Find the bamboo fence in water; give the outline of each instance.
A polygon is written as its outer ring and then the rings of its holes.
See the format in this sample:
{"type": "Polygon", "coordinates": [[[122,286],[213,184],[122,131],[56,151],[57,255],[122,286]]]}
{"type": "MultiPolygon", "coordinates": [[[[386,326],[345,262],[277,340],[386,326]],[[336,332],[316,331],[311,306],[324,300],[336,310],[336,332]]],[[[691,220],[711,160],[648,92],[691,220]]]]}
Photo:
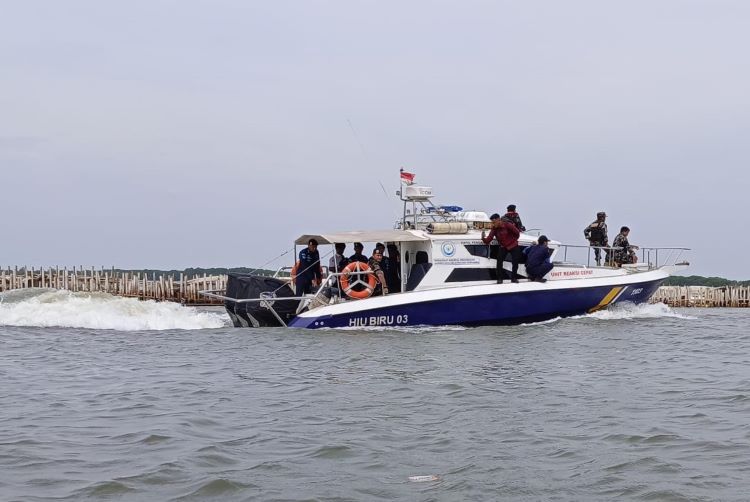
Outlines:
{"type": "Polygon", "coordinates": [[[178,278],[168,274],[149,274],[90,268],[45,268],[9,267],[4,269],[0,267],[0,292],[15,289],[38,288],[47,288],[80,292],[98,292],[127,297],[133,297],[145,300],[171,301],[192,305],[202,305],[219,304],[222,302],[197,294],[201,290],[211,290],[224,289],[226,285],[226,275],[209,276],[205,274],[188,276],[181,273],[178,278]]]}
{"type": "MultiPolygon", "coordinates": [[[[221,301],[198,295],[199,290],[223,290],[226,286],[227,275],[188,275],[181,273],[178,277],[168,274],[122,272],[110,269],[60,268],[8,267],[0,270],[0,292],[16,289],[37,288],[47,288],[80,292],[101,292],[119,296],[140,298],[144,300],[171,301],[191,305],[203,305],[220,304],[221,301]]],[[[661,286],[651,299],[652,304],[660,302],[675,307],[750,307],[750,286],[707,287],[701,286],[661,286]]]]}
{"type": "Polygon", "coordinates": [[[674,307],[750,307],[750,286],[729,286],[717,287],[695,286],[661,286],[651,299],[652,303],[661,302],[674,307]]]}

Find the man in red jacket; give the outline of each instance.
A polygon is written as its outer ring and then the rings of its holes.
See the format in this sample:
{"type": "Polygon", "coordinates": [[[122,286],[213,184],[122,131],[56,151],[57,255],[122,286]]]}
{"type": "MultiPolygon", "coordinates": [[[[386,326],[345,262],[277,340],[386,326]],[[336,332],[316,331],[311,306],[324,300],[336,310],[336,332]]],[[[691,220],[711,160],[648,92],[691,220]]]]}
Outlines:
{"type": "Polygon", "coordinates": [[[517,227],[512,223],[504,221],[500,218],[499,214],[495,213],[490,218],[492,224],[492,228],[489,235],[485,236],[485,231],[481,233],[482,241],[486,244],[490,244],[494,238],[500,244],[497,260],[497,281],[500,285],[505,278],[505,271],[503,267],[503,263],[507,255],[511,254],[512,268],[511,283],[518,283],[517,274],[518,266],[522,258],[522,253],[518,244],[518,240],[520,233],[517,227]]]}

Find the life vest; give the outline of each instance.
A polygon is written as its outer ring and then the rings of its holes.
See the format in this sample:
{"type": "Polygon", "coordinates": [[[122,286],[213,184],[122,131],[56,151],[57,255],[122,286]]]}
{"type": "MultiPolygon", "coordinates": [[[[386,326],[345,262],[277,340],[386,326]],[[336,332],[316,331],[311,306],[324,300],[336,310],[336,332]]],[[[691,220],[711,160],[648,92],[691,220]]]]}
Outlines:
{"type": "Polygon", "coordinates": [[[599,222],[595,222],[588,226],[584,231],[584,235],[587,240],[600,242],[604,240],[605,235],[604,230],[599,222]]]}

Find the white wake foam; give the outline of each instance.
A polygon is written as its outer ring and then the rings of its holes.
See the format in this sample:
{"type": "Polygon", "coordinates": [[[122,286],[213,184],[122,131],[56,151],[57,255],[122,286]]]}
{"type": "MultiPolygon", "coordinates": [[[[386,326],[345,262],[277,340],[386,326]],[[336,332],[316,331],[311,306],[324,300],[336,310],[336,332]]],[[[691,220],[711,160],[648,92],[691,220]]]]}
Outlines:
{"type": "Polygon", "coordinates": [[[664,303],[646,304],[634,304],[625,302],[610,306],[606,309],[582,316],[578,318],[593,318],[603,320],[640,319],[662,318],[667,317],[685,319],[696,319],[696,318],[678,313],[664,303]]]}
{"type": "Polygon", "coordinates": [[[10,291],[0,295],[0,326],[51,327],[64,327],[131,331],[144,330],[193,329],[221,328],[227,325],[226,316],[217,313],[203,312],[191,307],[186,307],[170,302],[141,301],[136,299],[119,297],[104,293],[76,293],[58,290],[37,289],[10,291]]]}
{"type": "Polygon", "coordinates": [[[696,317],[689,316],[678,313],[664,303],[648,304],[635,304],[626,302],[612,305],[605,309],[593,313],[568,317],[568,318],[557,317],[544,321],[522,324],[522,326],[533,326],[558,323],[567,319],[593,319],[605,321],[611,320],[667,318],[696,319],[696,317]]]}

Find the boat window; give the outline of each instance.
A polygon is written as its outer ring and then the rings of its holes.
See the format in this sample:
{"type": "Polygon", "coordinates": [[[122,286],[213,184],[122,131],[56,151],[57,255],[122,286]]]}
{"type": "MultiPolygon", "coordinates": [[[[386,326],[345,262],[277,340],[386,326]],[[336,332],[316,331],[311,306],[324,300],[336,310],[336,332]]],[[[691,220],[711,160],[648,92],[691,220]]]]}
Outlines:
{"type": "MultiPolygon", "coordinates": [[[[470,254],[474,256],[486,258],[497,259],[499,247],[499,245],[495,244],[490,245],[478,244],[467,244],[463,246],[470,254]]],[[[511,256],[507,255],[505,259],[506,262],[511,262],[511,256]]],[[[528,246],[522,246],[521,244],[520,248],[522,252],[528,246]]]]}
{"type": "Polygon", "coordinates": [[[495,268],[456,268],[450,273],[445,282],[471,282],[497,280],[497,272],[495,268]]]}
{"type": "Polygon", "coordinates": [[[485,258],[489,257],[488,253],[492,247],[493,249],[495,258],[497,255],[497,251],[498,245],[487,246],[487,245],[466,244],[464,247],[471,255],[485,258]]]}
{"type": "Polygon", "coordinates": [[[415,289],[419,284],[425,276],[430,269],[432,265],[431,263],[420,263],[414,265],[411,270],[407,283],[406,287],[406,291],[411,291],[415,289]]]}

